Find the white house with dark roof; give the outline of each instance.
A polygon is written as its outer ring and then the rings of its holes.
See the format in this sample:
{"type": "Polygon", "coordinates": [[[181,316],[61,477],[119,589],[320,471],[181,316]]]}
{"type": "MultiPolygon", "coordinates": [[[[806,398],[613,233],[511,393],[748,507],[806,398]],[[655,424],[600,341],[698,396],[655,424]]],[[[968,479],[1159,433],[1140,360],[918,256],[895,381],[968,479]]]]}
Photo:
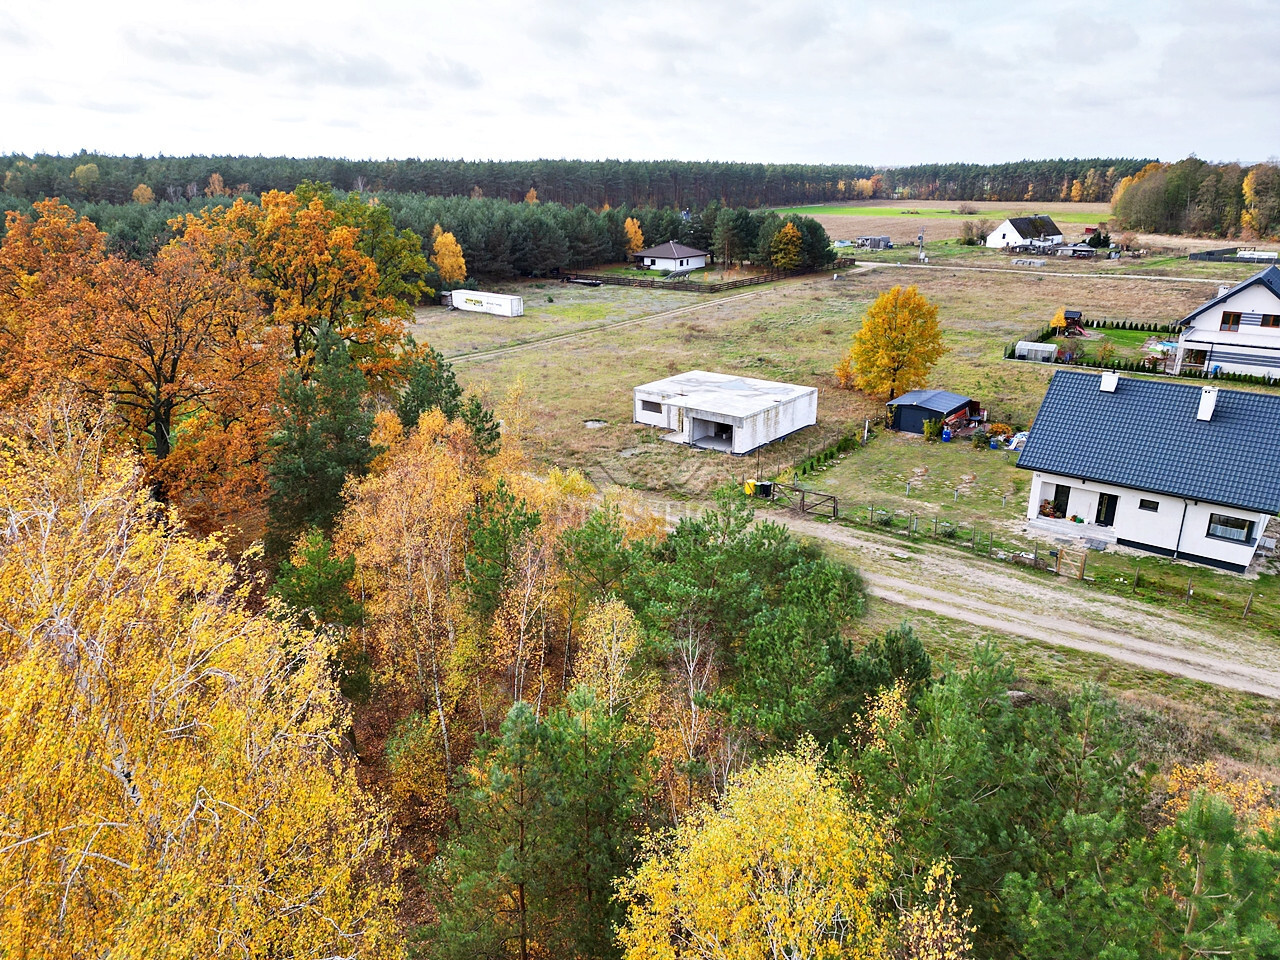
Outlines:
{"type": "Polygon", "coordinates": [[[1053,376],[1017,465],[1033,472],[1027,515],[1029,525],[1054,533],[1091,538],[1243,573],[1253,560],[1270,518],[1280,512],[1280,397],[1206,386],[1060,371],[1053,376]]]}
{"type": "Polygon", "coordinates": [[[1049,216],[1041,215],[1023,217],[1015,217],[1007,219],[988,234],[985,243],[987,247],[997,249],[1055,245],[1063,242],[1064,236],[1060,229],[1049,216]]]}
{"type": "Polygon", "coordinates": [[[1280,378],[1280,268],[1270,266],[1243,282],[1224,291],[1182,320],[1174,371],[1179,372],[1184,368],[1280,378]]]}
{"type": "Polygon", "coordinates": [[[671,430],[664,439],[697,447],[739,454],[749,453],[758,447],[816,423],[817,388],[695,370],[634,388],[634,421],[671,430]]]}
{"type": "Polygon", "coordinates": [[[632,254],[637,266],[646,269],[682,272],[701,268],[705,266],[709,254],[673,241],[669,241],[632,254]]]}

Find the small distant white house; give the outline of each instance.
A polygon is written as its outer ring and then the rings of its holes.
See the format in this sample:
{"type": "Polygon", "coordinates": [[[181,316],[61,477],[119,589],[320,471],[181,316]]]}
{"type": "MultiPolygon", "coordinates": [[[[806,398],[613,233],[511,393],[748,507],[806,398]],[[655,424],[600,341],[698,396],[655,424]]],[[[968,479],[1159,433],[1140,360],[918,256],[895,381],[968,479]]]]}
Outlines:
{"type": "Polygon", "coordinates": [[[1028,248],[1036,246],[1049,246],[1062,243],[1064,239],[1063,233],[1050,217],[1043,215],[1034,215],[1026,217],[1016,217],[1007,219],[988,234],[985,245],[993,249],[1016,248],[1028,248]]]}
{"type": "Polygon", "coordinates": [[[678,243],[674,241],[670,241],[638,252],[632,256],[638,267],[655,270],[686,271],[706,267],[708,253],[678,243]]]}
{"type": "Polygon", "coordinates": [[[1204,386],[1062,371],[1053,376],[1017,465],[1033,472],[1027,515],[1029,525],[1058,535],[1081,536],[1238,572],[1245,571],[1254,558],[1271,517],[1280,512],[1280,444],[1273,439],[1280,416],[1280,397],[1204,386]]]}
{"type": "Polygon", "coordinates": [[[1280,268],[1271,266],[1230,289],[1220,290],[1219,295],[1182,320],[1174,371],[1181,372],[1184,368],[1266,376],[1272,378],[1280,378],[1280,268]]]}
{"type": "Polygon", "coordinates": [[[695,370],[636,387],[634,391],[634,421],[671,430],[664,439],[701,448],[718,450],[740,455],[816,423],[817,388],[695,370]]]}

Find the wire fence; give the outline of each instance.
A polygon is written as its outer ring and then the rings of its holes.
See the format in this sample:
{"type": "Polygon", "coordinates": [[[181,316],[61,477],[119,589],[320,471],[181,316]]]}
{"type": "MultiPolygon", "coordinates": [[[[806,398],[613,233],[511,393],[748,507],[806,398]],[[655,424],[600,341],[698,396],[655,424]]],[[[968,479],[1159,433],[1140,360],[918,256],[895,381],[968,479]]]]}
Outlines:
{"type": "Polygon", "coordinates": [[[1280,604],[1272,591],[1256,588],[1247,581],[1239,581],[1239,590],[1216,589],[1204,576],[1197,577],[1191,568],[1151,569],[1149,559],[1089,549],[1082,544],[1055,544],[1011,534],[1005,525],[978,518],[944,517],[935,512],[915,511],[878,501],[841,498],[836,522],[897,537],[907,541],[929,541],[946,545],[979,558],[1088,582],[1110,593],[1177,605],[1201,613],[1248,621],[1251,626],[1280,636],[1280,604]]]}

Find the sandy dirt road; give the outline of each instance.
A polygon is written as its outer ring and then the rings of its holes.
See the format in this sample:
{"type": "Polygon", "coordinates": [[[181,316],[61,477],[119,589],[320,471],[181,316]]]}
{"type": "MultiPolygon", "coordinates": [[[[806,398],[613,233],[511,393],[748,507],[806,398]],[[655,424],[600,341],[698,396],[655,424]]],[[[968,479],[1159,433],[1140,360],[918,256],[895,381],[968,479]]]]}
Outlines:
{"type": "Polygon", "coordinates": [[[927,611],[1012,637],[1020,637],[1107,656],[1138,666],[1280,700],[1280,650],[1251,634],[1245,625],[1216,623],[1210,632],[1203,619],[1171,607],[1158,609],[1139,601],[1090,592],[1085,586],[972,560],[948,549],[927,546],[911,551],[892,539],[787,513],[769,513],[768,517],[789,527],[795,533],[830,543],[853,554],[872,596],[911,609],[927,611]]]}

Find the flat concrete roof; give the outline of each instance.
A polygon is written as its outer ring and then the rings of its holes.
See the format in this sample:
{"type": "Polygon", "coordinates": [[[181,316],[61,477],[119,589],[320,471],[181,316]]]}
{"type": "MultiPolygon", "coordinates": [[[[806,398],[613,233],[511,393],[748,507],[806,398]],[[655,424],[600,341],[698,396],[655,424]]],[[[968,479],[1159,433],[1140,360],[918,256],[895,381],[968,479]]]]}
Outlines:
{"type": "Polygon", "coordinates": [[[808,393],[816,394],[817,388],[717,373],[695,370],[636,387],[636,394],[650,394],[683,407],[738,417],[751,416],[784,401],[791,400],[808,393]]]}

